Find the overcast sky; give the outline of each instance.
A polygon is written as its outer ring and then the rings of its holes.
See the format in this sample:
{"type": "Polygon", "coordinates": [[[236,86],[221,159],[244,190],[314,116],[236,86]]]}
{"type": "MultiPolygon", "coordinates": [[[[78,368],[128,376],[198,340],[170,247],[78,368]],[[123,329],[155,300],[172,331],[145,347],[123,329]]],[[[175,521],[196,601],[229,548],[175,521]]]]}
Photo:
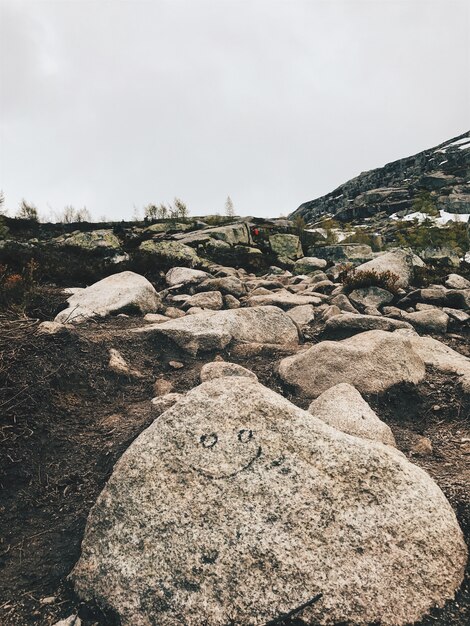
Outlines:
{"type": "Polygon", "coordinates": [[[230,194],[238,214],[268,216],[287,214],[303,202],[325,194],[358,173],[417,152],[459,134],[470,128],[470,0],[371,0],[367,1],[267,0],[68,0],[42,1],[0,0],[0,185],[11,213],[24,196],[45,214],[62,210],[65,205],[86,206],[96,218],[105,215],[111,219],[132,218],[133,208],[181,197],[193,215],[224,211],[225,198],[230,194]]]}

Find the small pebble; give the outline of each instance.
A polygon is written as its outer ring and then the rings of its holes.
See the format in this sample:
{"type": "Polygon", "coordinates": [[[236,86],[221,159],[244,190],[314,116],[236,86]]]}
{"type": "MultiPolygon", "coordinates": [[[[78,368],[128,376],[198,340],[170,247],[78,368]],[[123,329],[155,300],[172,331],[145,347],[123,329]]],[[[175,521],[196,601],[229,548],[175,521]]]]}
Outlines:
{"type": "Polygon", "coordinates": [[[182,362],[176,361],[170,361],[169,364],[170,367],[174,369],[180,369],[184,367],[184,365],[182,362]]]}

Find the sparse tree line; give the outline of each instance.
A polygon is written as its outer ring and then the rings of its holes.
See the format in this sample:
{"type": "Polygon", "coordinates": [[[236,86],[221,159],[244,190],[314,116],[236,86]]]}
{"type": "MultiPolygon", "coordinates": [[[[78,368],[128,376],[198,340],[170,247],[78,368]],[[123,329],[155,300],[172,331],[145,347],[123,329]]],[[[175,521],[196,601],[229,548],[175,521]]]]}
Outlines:
{"type": "MultiPolygon", "coordinates": [[[[46,220],[41,220],[39,212],[35,205],[23,199],[20,204],[14,216],[19,219],[29,220],[34,222],[43,221],[53,221],[67,224],[85,222],[92,222],[92,217],[90,211],[85,207],[78,209],[70,205],[66,206],[61,212],[53,212],[51,217],[46,220]]],[[[161,220],[184,221],[188,219],[189,215],[189,211],[185,202],[179,198],[175,197],[173,203],[163,203],[158,204],[150,203],[143,208],[143,216],[146,221],[161,220]]],[[[225,203],[225,216],[231,220],[235,215],[234,206],[229,195],[225,203]]],[[[0,189],[0,230],[1,228],[1,216],[6,214],[4,207],[5,198],[3,193],[0,189]]],[[[140,211],[134,206],[133,221],[141,221],[141,216],[140,211]]],[[[103,215],[98,221],[105,222],[109,220],[103,215]]]]}

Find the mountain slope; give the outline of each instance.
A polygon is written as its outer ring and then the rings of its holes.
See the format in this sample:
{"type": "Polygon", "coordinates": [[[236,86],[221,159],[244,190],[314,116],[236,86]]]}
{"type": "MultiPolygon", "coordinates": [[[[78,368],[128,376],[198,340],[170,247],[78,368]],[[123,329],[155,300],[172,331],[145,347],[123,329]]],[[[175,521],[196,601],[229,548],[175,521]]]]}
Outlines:
{"type": "Polygon", "coordinates": [[[324,214],[334,215],[340,219],[346,220],[358,217],[366,217],[381,211],[391,214],[401,210],[411,209],[415,196],[424,191],[431,193],[436,203],[437,208],[452,213],[470,213],[470,130],[433,148],[425,150],[417,154],[387,164],[383,167],[364,172],[323,196],[300,205],[289,217],[302,216],[308,223],[324,214]]]}

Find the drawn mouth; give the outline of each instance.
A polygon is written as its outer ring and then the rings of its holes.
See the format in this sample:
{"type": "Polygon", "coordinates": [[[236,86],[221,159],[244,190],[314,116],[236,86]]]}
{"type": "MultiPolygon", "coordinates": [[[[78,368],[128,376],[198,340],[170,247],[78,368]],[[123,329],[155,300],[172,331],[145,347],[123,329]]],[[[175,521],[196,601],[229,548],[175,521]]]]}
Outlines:
{"type": "Polygon", "coordinates": [[[223,474],[215,475],[198,468],[191,468],[203,476],[209,479],[215,480],[231,478],[248,469],[252,466],[257,459],[259,459],[262,453],[262,449],[260,445],[256,453],[253,457],[247,464],[233,472],[228,474],[223,474]]]}

